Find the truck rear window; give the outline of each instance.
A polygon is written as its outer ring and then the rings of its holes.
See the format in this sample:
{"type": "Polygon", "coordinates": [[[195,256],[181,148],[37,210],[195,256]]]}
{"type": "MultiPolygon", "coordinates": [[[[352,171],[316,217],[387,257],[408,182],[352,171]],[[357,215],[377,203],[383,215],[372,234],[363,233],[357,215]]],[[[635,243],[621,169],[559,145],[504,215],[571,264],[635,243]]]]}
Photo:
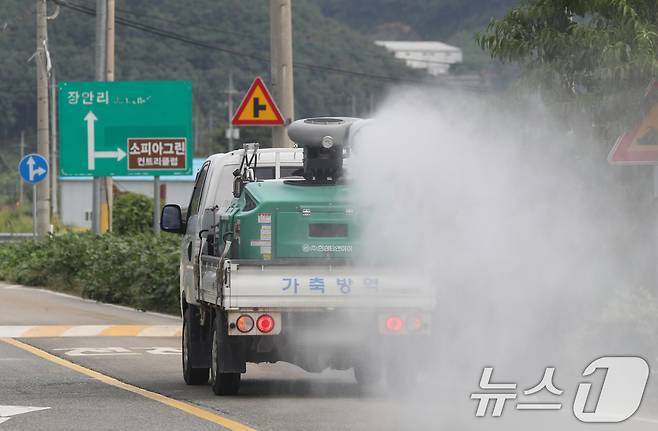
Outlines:
{"type": "Polygon", "coordinates": [[[347,224],[314,223],[309,224],[309,237],[320,237],[324,238],[331,237],[347,237],[348,231],[347,224]]]}

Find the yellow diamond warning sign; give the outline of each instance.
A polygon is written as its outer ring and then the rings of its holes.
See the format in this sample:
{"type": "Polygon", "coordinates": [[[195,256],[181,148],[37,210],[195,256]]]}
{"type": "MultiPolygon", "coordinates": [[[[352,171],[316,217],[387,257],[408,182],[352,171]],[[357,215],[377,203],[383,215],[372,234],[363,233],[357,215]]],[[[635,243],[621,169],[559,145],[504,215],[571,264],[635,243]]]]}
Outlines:
{"type": "Polygon", "coordinates": [[[257,77],[251,85],[232,120],[232,125],[284,125],[284,120],[279,110],[261,78],[257,77]]]}

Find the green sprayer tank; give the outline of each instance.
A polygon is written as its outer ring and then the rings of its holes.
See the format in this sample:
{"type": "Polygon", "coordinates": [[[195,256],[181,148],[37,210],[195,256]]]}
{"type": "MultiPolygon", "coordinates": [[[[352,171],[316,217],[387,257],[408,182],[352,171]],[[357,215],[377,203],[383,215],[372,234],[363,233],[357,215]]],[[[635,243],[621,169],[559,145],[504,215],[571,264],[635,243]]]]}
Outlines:
{"type": "Polygon", "coordinates": [[[253,153],[246,150],[241,167],[235,172],[234,201],[219,217],[218,253],[225,248],[226,241],[230,241],[230,249],[225,251],[231,259],[276,261],[331,260],[350,260],[358,251],[358,224],[349,191],[350,186],[343,181],[343,160],[349,152],[349,143],[354,134],[367,121],[350,118],[314,118],[294,122],[288,128],[289,137],[304,149],[304,166],[296,173],[297,177],[285,179],[261,181],[250,176],[255,170],[253,153]]]}

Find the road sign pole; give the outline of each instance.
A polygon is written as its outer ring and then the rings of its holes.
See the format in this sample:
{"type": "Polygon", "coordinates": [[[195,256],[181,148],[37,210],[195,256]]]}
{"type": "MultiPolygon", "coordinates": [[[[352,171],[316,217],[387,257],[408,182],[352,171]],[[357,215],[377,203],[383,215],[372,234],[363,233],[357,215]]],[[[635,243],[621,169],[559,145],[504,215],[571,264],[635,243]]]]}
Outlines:
{"type": "Polygon", "coordinates": [[[294,120],[293,74],[292,53],[292,21],[291,0],[270,0],[270,29],[271,67],[272,87],[274,98],[283,115],[285,125],[272,127],[272,147],[292,147],[292,143],[288,138],[284,127],[294,120]]]}
{"type": "Polygon", "coordinates": [[[228,128],[229,132],[228,139],[228,152],[233,151],[234,147],[233,128],[232,121],[234,113],[233,110],[233,95],[236,91],[233,87],[233,79],[232,70],[229,73],[229,86],[227,91],[228,103],[228,128]]]}
{"type": "MultiPolygon", "coordinates": [[[[106,23],[106,65],[105,81],[114,81],[115,57],[115,0],[106,0],[107,4],[106,23]]],[[[104,177],[104,184],[107,207],[107,222],[108,230],[112,232],[113,208],[113,180],[111,176],[104,177]]]]}
{"type": "MultiPolygon", "coordinates": [[[[96,0],[96,30],[95,75],[96,81],[104,81],[106,75],[107,19],[106,21],[107,5],[106,0],[96,0]]],[[[102,190],[101,186],[102,178],[94,175],[93,179],[92,194],[92,231],[99,234],[101,230],[101,204],[102,200],[101,195],[102,190]]]]}
{"type": "Polygon", "coordinates": [[[156,236],[160,236],[160,226],[159,222],[160,214],[160,177],[156,175],[154,178],[154,182],[153,197],[154,195],[153,204],[153,231],[156,236]]]}
{"type": "MultiPolygon", "coordinates": [[[[22,160],[24,156],[25,141],[24,136],[24,130],[21,130],[20,139],[20,159],[22,160]]],[[[22,206],[23,202],[23,197],[24,193],[23,186],[23,181],[19,179],[19,191],[18,202],[19,206],[22,206]]]]}
{"type": "Polygon", "coordinates": [[[33,235],[33,240],[36,240],[37,236],[37,204],[36,206],[37,198],[37,185],[33,183],[32,188],[32,213],[33,235]]]}
{"type": "Polygon", "coordinates": [[[50,98],[51,118],[50,122],[51,132],[50,136],[51,152],[50,164],[51,166],[51,186],[50,184],[51,192],[52,217],[57,217],[59,214],[58,178],[57,151],[57,85],[54,68],[51,73],[51,89],[50,98]]]}

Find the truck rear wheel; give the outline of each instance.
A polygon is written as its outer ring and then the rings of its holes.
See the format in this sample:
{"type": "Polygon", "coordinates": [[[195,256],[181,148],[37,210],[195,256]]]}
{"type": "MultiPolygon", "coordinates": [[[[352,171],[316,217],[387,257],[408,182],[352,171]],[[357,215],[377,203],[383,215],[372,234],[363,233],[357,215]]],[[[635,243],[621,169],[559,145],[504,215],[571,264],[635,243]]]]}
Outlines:
{"type": "Polygon", "coordinates": [[[221,355],[227,354],[221,350],[222,344],[221,339],[225,334],[226,329],[223,325],[224,320],[219,315],[215,320],[213,327],[212,340],[212,348],[211,385],[215,395],[235,395],[239,390],[241,379],[241,373],[231,372],[220,372],[220,361],[221,355]]]}
{"type": "Polygon", "coordinates": [[[199,326],[198,319],[198,312],[193,305],[189,305],[185,311],[184,315],[182,337],[182,364],[184,381],[189,385],[201,385],[208,382],[209,374],[209,368],[193,368],[192,365],[199,360],[195,356],[199,349],[195,349],[193,345],[195,338],[193,335],[192,328],[194,325],[199,326]]]}
{"type": "Polygon", "coordinates": [[[386,369],[386,376],[389,389],[397,393],[408,393],[416,387],[418,380],[418,370],[410,364],[406,366],[400,366],[389,364],[386,369]]]}
{"type": "Polygon", "coordinates": [[[354,370],[355,377],[358,384],[362,387],[367,389],[376,386],[382,379],[382,368],[380,363],[376,361],[371,361],[373,362],[367,363],[363,362],[355,365],[354,370]]]}

